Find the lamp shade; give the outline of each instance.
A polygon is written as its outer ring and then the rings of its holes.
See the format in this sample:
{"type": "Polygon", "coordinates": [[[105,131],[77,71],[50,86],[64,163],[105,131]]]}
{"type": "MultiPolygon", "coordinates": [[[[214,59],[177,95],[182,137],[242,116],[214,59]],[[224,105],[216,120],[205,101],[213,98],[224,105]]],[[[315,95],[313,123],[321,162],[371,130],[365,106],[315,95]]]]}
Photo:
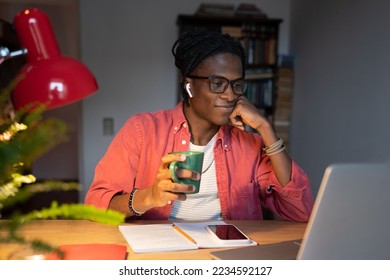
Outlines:
{"type": "Polygon", "coordinates": [[[22,46],[27,49],[27,62],[20,70],[17,75],[17,82],[12,93],[12,101],[15,109],[19,109],[27,105],[32,104],[36,105],[45,104],[47,109],[57,108],[84,98],[92,94],[97,91],[98,87],[96,80],[93,75],[86,66],[73,58],[62,56],[51,25],[48,16],[43,12],[36,8],[22,10],[14,17],[14,26],[19,39],[22,46]]]}

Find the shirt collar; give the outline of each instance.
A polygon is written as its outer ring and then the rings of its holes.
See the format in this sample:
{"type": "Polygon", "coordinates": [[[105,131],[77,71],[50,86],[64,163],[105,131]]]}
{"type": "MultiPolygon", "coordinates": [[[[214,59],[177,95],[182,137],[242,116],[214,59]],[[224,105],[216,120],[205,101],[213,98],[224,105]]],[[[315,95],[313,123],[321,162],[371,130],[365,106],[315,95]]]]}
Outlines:
{"type": "Polygon", "coordinates": [[[231,132],[232,128],[230,125],[226,124],[226,125],[221,126],[219,130],[217,139],[217,143],[221,143],[220,144],[223,149],[227,151],[230,150],[231,146],[231,132]]]}
{"type": "Polygon", "coordinates": [[[173,133],[175,134],[179,132],[180,130],[184,128],[188,133],[189,131],[188,124],[183,112],[183,101],[180,101],[173,110],[173,129],[174,129],[173,133]]]}

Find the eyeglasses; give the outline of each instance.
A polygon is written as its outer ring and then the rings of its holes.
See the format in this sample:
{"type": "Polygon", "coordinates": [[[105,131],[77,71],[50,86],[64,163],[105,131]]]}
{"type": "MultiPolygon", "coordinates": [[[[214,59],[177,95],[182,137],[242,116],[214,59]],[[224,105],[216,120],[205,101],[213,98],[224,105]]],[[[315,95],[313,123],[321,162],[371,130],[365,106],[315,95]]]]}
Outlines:
{"type": "Polygon", "coordinates": [[[231,80],[231,81],[225,78],[220,76],[215,76],[213,75],[208,77],[200,76],[188,76],[188,78],[197,79],[208,79],[209,81],[209,86],[210,90],[214,93],[218,93],[219,94],[225,92],[227,88],[230,84],[235,95],[243,95],[245,92],[247,88],[247,83],[244,79],[240,78],[235,80],[231,80]]]}

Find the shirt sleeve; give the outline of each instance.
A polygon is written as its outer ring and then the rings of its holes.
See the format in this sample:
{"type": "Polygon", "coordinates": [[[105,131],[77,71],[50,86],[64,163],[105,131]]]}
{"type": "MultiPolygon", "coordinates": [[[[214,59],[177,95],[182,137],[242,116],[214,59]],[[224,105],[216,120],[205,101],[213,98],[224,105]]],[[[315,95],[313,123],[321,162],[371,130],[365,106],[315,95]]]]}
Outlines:
{"type": "Polygon", "coordinates": [[[281,186],[277,179],[273,170],[269,159],[267,159],[266,155],[260,168],[263,171],[259,178],[262,206],[263,207],[269,210],[281,219],[300,222],[307,222],[310,216],[313,206],[313,199],[310,187],[310,182],[308,177],[304,171],[293,161],[292,164],[292,172],[290,181],[286,186],[281,186]]]}

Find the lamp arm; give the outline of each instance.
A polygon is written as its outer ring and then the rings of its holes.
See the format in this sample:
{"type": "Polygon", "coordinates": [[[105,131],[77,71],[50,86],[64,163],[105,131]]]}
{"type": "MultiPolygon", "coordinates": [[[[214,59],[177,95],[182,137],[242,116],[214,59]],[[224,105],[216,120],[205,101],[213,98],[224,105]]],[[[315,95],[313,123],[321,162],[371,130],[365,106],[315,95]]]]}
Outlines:
{"type": "Polygon", "coordinates": [[[10,52],[8,48],[6,47],[0,46],[0,64],[4,61],[13,57],[14,57],[26,54],[28,52],[26,48],[23,49],[10,52]]]}

